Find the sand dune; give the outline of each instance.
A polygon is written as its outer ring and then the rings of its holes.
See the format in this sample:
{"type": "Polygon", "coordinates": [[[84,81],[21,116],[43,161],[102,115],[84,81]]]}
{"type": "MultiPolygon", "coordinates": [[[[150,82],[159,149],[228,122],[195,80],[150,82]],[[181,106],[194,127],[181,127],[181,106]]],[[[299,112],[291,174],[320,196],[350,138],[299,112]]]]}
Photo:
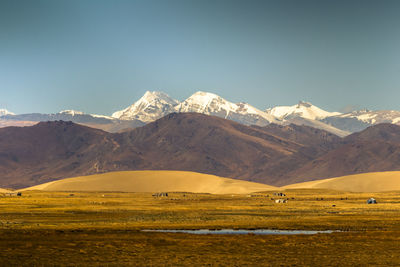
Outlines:
{"type": "Polygon", "coordinates": [[[294,184],[282,187],[286,189],[305,188],[311,188],[330,189],[343,191],[360,192],[370,192],[393,191],[400,190],[400,171],[389,171],[387,172],[375,172],[352,175],[307,182],[294,184]]]}
{"type": "Polygon", "coordinates": [[[0,193],[9,193],[13,191],[11,191],[6,189],[0,188],[0,193]]]}
{"type": "Polygon", "coordinates": [[[168,192],[175,191],[201,193],[228,194],[243,194],[253,192],[271,190],[277,189],[274,187],[262,184],[220,177],[216,176],[192,172],[180,171],[126,171],[122,172],[114,172],[63,179],[27,188],[23,190],[63,191],[111,191],[134,192],[168,192]]]}

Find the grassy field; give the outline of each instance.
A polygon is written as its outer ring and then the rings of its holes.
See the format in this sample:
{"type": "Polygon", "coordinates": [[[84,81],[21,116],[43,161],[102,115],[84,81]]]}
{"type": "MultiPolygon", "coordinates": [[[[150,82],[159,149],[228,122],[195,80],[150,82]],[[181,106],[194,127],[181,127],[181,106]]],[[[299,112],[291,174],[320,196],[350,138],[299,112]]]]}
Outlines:
{"type": "Polygon", "coordinates": [[[169,193],[169,197],[153,197],[151,193],[51,192],[30,191],[23,193],[21,197],[0,196],[0,262],[4,265],[94,265],[173,266],[188,265],[233,266],[260,265],[264,266],[311,265],[400,265],[400,192],[374,193],[349,193],[317,189],[293,189],[285,191],[289,203],[277,204],[271,198],[280,199],[271,192],[243,195],[222,195],[179,193],[169,193]],[[219,229],[224,228],[248,228],[328,230],[339,230],[344,231],[330,234],[281,236],[237,235],[200,235],[139,232],[143,229],[197,229],[201,228],[219,229]],[[371,196],[379,202],[375,205],[367,205],[366,201],[371,196]]]}

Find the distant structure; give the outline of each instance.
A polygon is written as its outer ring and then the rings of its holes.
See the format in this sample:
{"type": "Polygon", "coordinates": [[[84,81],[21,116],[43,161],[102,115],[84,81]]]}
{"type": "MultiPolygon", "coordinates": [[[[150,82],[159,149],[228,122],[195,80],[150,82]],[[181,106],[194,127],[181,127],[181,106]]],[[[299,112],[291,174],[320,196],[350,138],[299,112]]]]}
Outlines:
{"type": "Polygon", "coordinates": [[[17,193],[13,192],[5,192],[7,193],[2,193],[3,196],[11,196],[9,197],[13,196],[17,196],[17,193]]]}
{"type": "Polygon", "coordinates": [[[155,197],[168,197],[168,193],[161,192],[163,193],[156,193],[151,196],[155,197]]]}
{"type": "Polygon", "coordinates": [[[367,200],[367,204],[377,204],[377,203],[376,199],[372,198],[371,198],[367,200]]]}
{"type": "Polygon", "coordinates": [[[286,196],[284,193],[280,192],[278,193],[274,193],[275,196],[286,196]]]}

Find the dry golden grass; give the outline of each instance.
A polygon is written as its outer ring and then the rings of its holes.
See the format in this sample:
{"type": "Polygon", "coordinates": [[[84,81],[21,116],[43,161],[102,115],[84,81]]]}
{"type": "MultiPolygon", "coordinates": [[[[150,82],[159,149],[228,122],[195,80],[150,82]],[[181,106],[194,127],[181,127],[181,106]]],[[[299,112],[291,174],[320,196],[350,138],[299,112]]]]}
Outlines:
{"type": "Polygon", "coordinates": [[[25,189],[26,190],[61,191],[109,191],[132,192],[159,192],[178,191],[200,193],[229,194],[235,193],[242,194],[258,191],[267,190],[274,190],[275,187],[262,184],[220,177],[212,175],[183,171],[126,171],[122,172],[112,172],[101,174],[64,179],[35,186],[25,189]]]}
{"type": "Polygon", "coordinates": [[[342,191],[361,192],[374,192],[393,191],[400,190],[400,171],[389,171],[387,172],[379,172],[358,174],[339,177],[307,182],[289,185],[284,187],[289,189],[292,188],[317,188],[338,190],[342,191]]]}
{"type": "Polygon", "coordinates": [[[398,266],[400,261],[398,246],[400,239],[397,232],[376,232],[323,234],[311,236],[259,236],[245,235],[241,236],[225,235],[199,235],[152,233],[145,233],[130,231],[89,230],[85,231],[21,230],[17,231],[0,231],[0,259],[3,266],[398,266]]]}
{"type": "Polygon", "coordinates": [[[223,195],[170,192],[168,197],[153,197],[151,193],[85,192],[59,192],[27,191],[23,192],[22,197],[9,197],[5,196],[0,198],[0,226],[7,228],[22,228],[26,229],[49,228],[59,229],[108,228],[120,227],[132,229],[155,228],[254,228],[299,229],[365,230],[383,229],[396,230],[400,220],[400,196],[399,192],[373,193],[349,193],[331,190],[313,189],[291,189],[285,191],[288,204],[276,204],[271,198],[283,198],[273,195],[274,191],[250,194],[227,194],[223,195]],[[366,200],[370,197],[374,197],[378,200],[378,205],[367,205],[366,200]]]}
{"type": "Polygon", "coordinates": [[[82,265],[183,266],[187,265],[238,266],[279,266],[302,265],[331,266],[400,265],[400,253],[398,246],[400,239],[400,192],[374,193],[354,193],[317,189],[292,189],[284,191],[289,201],[285,204],[277,204],[270,198],[282,198],[273,195],[274,191],[251,194],[234,195],[230,194],[220,195],[184,193],[169,193],[169,197],[154,197],[149,193],[87,192],[54,192],[26,191],[19,197],[0,197],[0,261],[4,265],[82,265]],[[282,236],[228,235],[192,235],[188,234],[139,232],[142,229],[169,229],[229,228],[258,228],[281,229],[338,230],[345,231],[330,234],[282,236]],[[376,197],[377,205],[366,205],[368,197],[376,197]]]}

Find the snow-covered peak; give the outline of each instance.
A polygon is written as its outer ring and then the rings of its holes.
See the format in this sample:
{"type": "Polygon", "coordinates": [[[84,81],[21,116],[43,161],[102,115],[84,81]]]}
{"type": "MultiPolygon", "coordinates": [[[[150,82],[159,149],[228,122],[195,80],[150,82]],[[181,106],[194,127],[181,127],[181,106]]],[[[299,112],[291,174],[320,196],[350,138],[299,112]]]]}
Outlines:
{"type": "Polygon", "coordinates": [[[400,111],[390,110],[379,110],[375,111],[367,110],[362,110],[358,111],[354,111],[349,113],[342,114],[336,117],[343,118],[354,118],[365,123],[371,124],[384,123],[392,123],[396,124],[396,123],[400,122],[400,111]]]}
{"type": "Polygon", "coordinates": [[[302,101],[298,101],[300,102],[296,105],[299,107],[302,106],[306,108],[309,108],[313,106],[310,102],[302,101]]]}
{"type": "Polygon", "coordinates": [[[81,111],[71,110],[63,110],[56,114],[59,115],[69,115],[73,117],[76,116],[90,116],[94,118],[101,118],[110,120],[114,120],[115,118],[109,116],[94,114],[88,114],[81,111]]]}
{"type": "Polygon", "coordinates": [[[204,106],[208,105],[208,104],[214,100],[222,101],[224,102],[228,102],[228,101],[213,93],[199,91],[191,95],[187,100],[186,98],[187,103],[189,101],[197,103],[204,106]]]}
{"type": "Polygon", "coordinates": [[[247,103],[241,102],[236,104],[238,108],[237,108],[236,112],[237,112],[240,114],[247,114],[255,116],[259,116],[271,123],[279,123],[279,121],[275,116],[268,114],[267,113],[256,108],[247,103]]]}
{"type": "Polygon", "coordinates": [[[215,94],[206,92],[199,91],[194,94],[181,103],[175,108],[176,112],[193,112],[200,113],[208,115],[212,115],[224,118],[234,120],[241,123],[250,125],[253,124],[261,125],[265,125],[271,122],[276,122],[275,117],[265,113],[246,103],[240,103],[236,104],[228,101],[221,97],[215,94]]]}
{"type": "Polygon", "coordinates": [[[249,125],[265,125],[271,122],[277,122],[276,118],[246,103],[240,103],[236,104],[228,101],[217,95],[212,93],[200,91],[196,92],[184,101],[180,103],[180,102],[171,98],[166,94],[162,92],[153,92],[147,91],[137,102],[123,110],[113,113],[111,117],[123,120],[139,120],[146,123],[151,122],[173,112],[183,112],[181,113],[191,112],[200,113],[208,115],[212,115],[232,120],[249,125]]]}
{"type": "Polygon", "coordinates": [[[14,113],[7,111],[9,110],[4,109],[0,109],[0,116],[11,115],[16,115],[14,113]]]}
{"type": "Polygon", "coordinates": [[[147,91],[139,100],[132,105],[123,110],[115,112],[112,115],[113,118],[124,120],[131,120],[136,119],[140,120],[144,122],[150,122],[155,120],[169,113],[174,111],[174,106],[180,103],[173,99],[166,94],[162,92],[151,91],[147,91]]]}
{"type": "Polygon", "coordinates": [[[80,115],[84,115],[84,113],[80,111],[70,110],[62,110],[64,111],[60,111],[59,114],[72,115],[70,116],[80,115]]]}
{"type": "Polygon", "coordinates": [[[161,100],[172,104],[176,104],[177,101],[171,98],[170,96],[163,92],[157,91],[146,91],[142,98],[138,101],[147,102],[159,101],[161,100]]]}
{"type": "Polygon", "coordinates": [[[300,101],[297,105],[289,106],[279,106],[272,108],[266,110],[267,113],[276,117],[280,119],[284,119],[290,116],[295,116],[313,120],[317,120],[332,116],[340,115],[342,113],[336,112],[329,112],[321,109],[315,106],[308,102],[300,101]]]}
{"type": "Polygon", "coordinates": [[[207,114],[209,115],[215,112],[226,111],[229,113],[237,108],[236,105],[230,102],[215,94],[206,92],[198,91],[184,101],[175,108],[179,112],[194,112],[207,114]]]}

